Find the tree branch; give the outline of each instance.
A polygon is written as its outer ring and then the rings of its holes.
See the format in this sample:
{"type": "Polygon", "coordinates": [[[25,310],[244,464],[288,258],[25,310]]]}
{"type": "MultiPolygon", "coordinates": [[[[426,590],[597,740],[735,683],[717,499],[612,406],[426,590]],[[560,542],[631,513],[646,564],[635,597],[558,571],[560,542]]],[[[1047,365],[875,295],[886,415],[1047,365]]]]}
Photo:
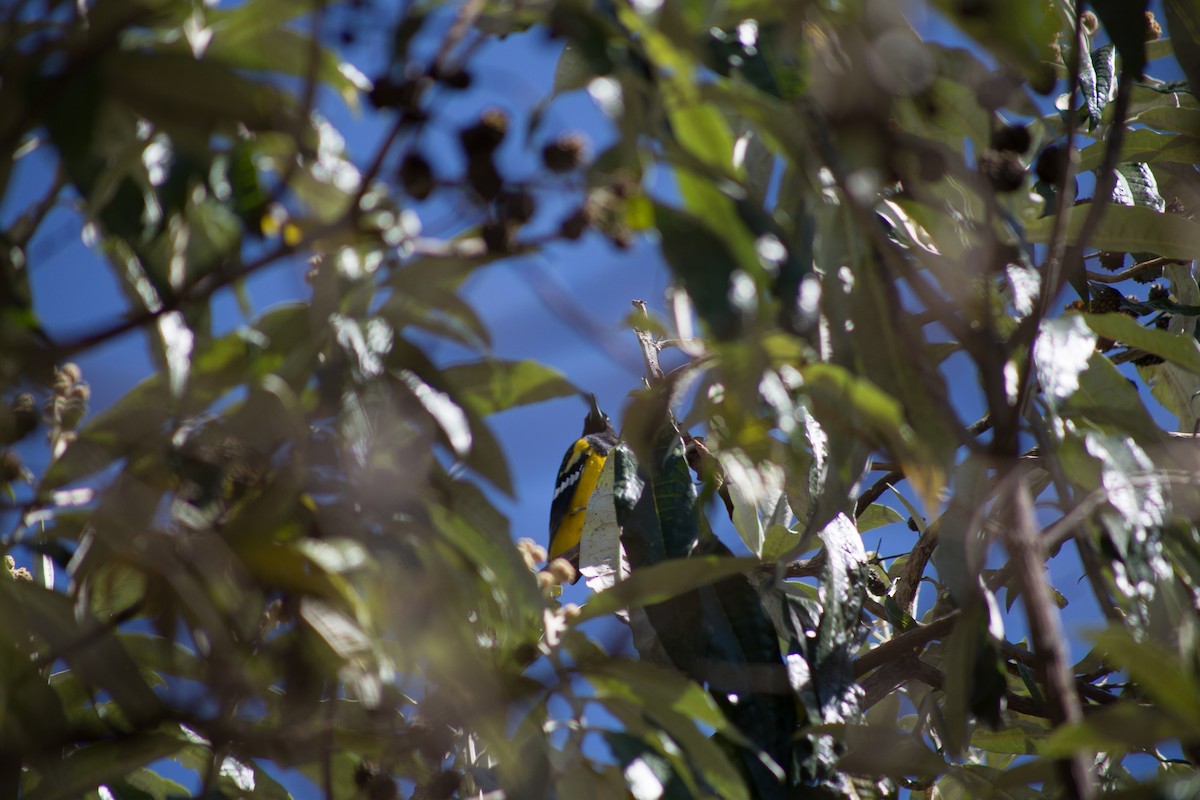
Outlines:
{"type": "MultiPolygon", "coordinates": [[[[1032,500],[1026,483],[1019,479],[1009,480],[1008,503],[1012,523],[1006,527],[1005,543],[1023,590],[1024,603],[1040,681],[1044,686],[1050,719],[1057,726],[1080,721],[1082,714],[1060,618],[1044,574],[1044,567],[1047,555],[1043,539],[1037,533],[1032,500]]],[[[1087,753],[1078,753],[1059,762],[1060,769],[1069,797],[1084,800],[1094,795],[1094,782],[1087,753]]]]}

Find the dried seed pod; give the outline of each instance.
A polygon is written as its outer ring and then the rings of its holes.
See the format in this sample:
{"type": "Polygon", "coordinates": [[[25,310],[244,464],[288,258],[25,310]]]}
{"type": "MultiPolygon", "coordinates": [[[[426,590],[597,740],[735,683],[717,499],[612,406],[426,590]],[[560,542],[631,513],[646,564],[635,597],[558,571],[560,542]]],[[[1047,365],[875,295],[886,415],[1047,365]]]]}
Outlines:
{"type": "Polygon", "coordinates": [[[1024,167],[1015,153],[990,150],[984,152],[979,160],[979,169],[996,191],[1003,193],[1015,191],[1023,185],[1025,173],[1024,167]]]}

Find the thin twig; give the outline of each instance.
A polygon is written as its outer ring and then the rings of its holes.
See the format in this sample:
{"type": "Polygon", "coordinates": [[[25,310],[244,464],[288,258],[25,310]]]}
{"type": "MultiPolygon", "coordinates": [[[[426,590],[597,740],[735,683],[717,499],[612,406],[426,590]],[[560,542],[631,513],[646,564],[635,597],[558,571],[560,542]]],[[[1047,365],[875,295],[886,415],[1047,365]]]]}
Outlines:
{"type": "Polygon", "coordinates": [[[204,301],[221,289],[250,276],[280,259],[295,252],[298,247],[282,243],[274,250],[261,256],[234,272],[211,272],[202,274],[176,293],[163,299],[161,307],[153,311],[147,310],[131,316],[107,328],[83,335],[72,341],[55,345],[50,348],[54,359],[58,360],[96,346],[154,322],[167,313],[177,310],[189,303],[204,301]]]}
{"type": "Polygon", "coordinates": [[[1135,264],[1119,272],[1113,273],[1101,273],[1088,270],[1086,274],[1088,280],[1100,283],[1109,284],[1119,283],[1132,278],[1146,271],[1172,263],[1175,260],[1162,257],[1156,257],[1135,264]]]}
{"type": "MultiPolygon", "coordinates": [[[[635,327],[634,331],[639,343],[650,384],[654,385],[662,382],[665,375],[659,363],[659,347],[651,333],[643,328],[635,327]]],[[[632,304],[644,318],[648,318],[647,303],[642,300],[633,300],[632,304]]]]}

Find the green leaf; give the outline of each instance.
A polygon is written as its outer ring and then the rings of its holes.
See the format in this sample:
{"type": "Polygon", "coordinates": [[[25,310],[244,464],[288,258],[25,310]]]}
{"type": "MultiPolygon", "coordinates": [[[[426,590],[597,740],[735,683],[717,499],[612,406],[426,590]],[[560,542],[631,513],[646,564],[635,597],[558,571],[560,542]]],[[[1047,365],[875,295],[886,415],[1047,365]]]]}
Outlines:
{"type": "Polygon", "coordinates": [[[938,496],[945,482],[945,470],[910,426],[898,401],[881,390],[872,382],[835,365],[818,363],[804,366],[800,371],[804,381],[802,389],[816,404],[817,416],[825,427],[837,426],[860,432],[887,447],[904,466],[904,471],[927,509],[936,508],[939,503],[938,496]]]}
{"type": "Polygon", "coordinates": [[[134,725],[161,718],[163,704],[142,678],[136,663],[122,647],[112,631],[90,615],[78,620],[72,602],[69,598],[31,583],[0,581],[4,605],[10,608],[18,607],[31,633],[46,643],[50,652],[64,661],[84,680],[107,692],[134,725]],[[89,638],[89,646],[82,648],[77,644],[85,636],[89,638]]]}
{"type": "Polygon", "coordinates": [[[610,707],[614,700],[625,700],[666,732],[682,749],[695,774],[706,781],[719,797],[747,797],[745,782],[727,756],[712,738],[700,731],[696,724],[708,725],[719,732],[741,739],[740,735],[729,723],[706,692],[680,674],[669,672],[643,662],[611,659],[585,674],[601,699],[607,699],[610,707]]]}
{"type": "Polygon", "coordinates": [[[862,514],[857,516],[857,527],[861,534],[879,527],[903,521],[905,517],[891,507],[877,503],[868,507],[862,514]]]}
{"type": "Polygon", "coordinates": [[[1062,726],[1053,731],[1037,747],[1038,754],[1046,758],[1069,757],[1081,751],[1096,751],[1116,754],[1138,750],[1152,750],[1160,743],[1172,740],[1191,738],[1195,729],[1193,724],[1183,721],[1161,708],[1139,705],[1133,702],[1125,701],[1101,707],[1089,713],[1084,721],[1062,726]]]}
{"type": "Polygon", "coordinates": [[[934,5],[977,42],[1027,77],[1031,82],[1035,91],[1050,92],[1054,84],[1054,75],[1049,63],[1049,48],[1059,30],[1051,8],[1038,0],[1016,0],[1012,2],[965,5],[951,0],[936,0],[934,5]]]}
{"type": "Polygon", "coordinates": [[[805,729],[805,734],[829,734],[841,741],[847,750],[837,761],[838,769],[848,773],[875,776],[884,775],[897,778],[908,776],[934,777],[943,773],[947,768],[946,762],[926,745],[919,736],[896,729],[873,725],[845,724],[823,724],[805,729]]]}
{"type": "Polygon", "coordinates": [[[1090,636],[1107,664],[1126,671],[1144,693],[1171,717],[1191,725],[1193,732],[1200,724],[1200,680],[1173,651],[1154,641],[1137,641],[1126,629],[1111,627],[1090,636]]]}
{"type": "Polygon", "coordinates": [[[715,556],[697,556],[684,559],[674,559],[650,566],[636,568],[628,579],[618,582],[614,587],[596,595],[582,608],[578,620],[583,621],[612,613],[625,608],[635,608],[655,605],[732,576],[744,574],[762,566],[758,558],[734,558],[715,556]]]}
{"type": "Polygon", "coordinates": [[[188,54],[119,50],[108,53],[101,64],[111,94],[136,112],[165,130],[189,139],[195,139],[218,131],[233,136],[239,123],[254,131],[298,131],[300,122],[294,99],[275,87],[243,77],[233,70],[212,61],[197,59],[188,54]]]}
{"type": "Polygon", "coordinates": [[[1129,188],[1132,200],[1135,205],[1150,208],[1160,212],[1165,210],[1166,204],[1159,191],[1154,174],[1145,162],[1126,162],[1118,165],[1117,170],[1119,176],[1125,180],[1129,188]]]}
{"type": "Polygon", "coordinates": [[[1107,430],[1131,434],[1137,441],[1149,444],[1162,441],[1162,430],[1145,407],[1136,388],[1103,354],[1094,353],[1089,360],[1087,368],[1079,375],[1079,387],[1060,408],[1063,416],[1083,422],[1092,427],[1102,426],[1107,430]]]}
{"type": "MultiPolygon", "coordinates": [[[[1166,106],[1155,106],[1142,111],[1137,116],[1136,121],[1159,130],[1177,132],[1195,137],[1200,129],[1200,109],[1168,105],[1166,106]]],[[[1126,131],[1126,141],[1127,139],[1140,131],[1126,131]]],[[[1127,159],[1131,160],[1146,160],[1144,159],[1127,159]]]]}
{"type": "Polygon", "coordinates": [[[23,796],[33,800],[74,800],[107,781],[119,779],[136,769],[170,756],[188,743],[183,737],[166,733],[145,731],[82,747],[65,756],[52,771],[45,772],[38,786],[23,796]]]}
{"type": "Polygon", "coordinates": [[[1144,327],[1134,319],[1124,314],[1112,313],[1108,314],[1083,314],[1083,318],[1094,332],[1101,336],[1158,356],[1192,373],[1200,375],[1200,346],[1194,338],[1171,333],[1160,329],[1144,327]]]}
{"type": "Polygon", "coordinates": [[[481,417],[513,408],[578,394],[578,390],[558,371],[532,360],[513,361],[497,359],[489,359],[448,367],[441,371],[446,383],[455,388],[455,395],[481,417]]]}
{"type": "Polygon", "coordinates": [[[1200,409],[1196,408],[1193,399],[1200,390],[1200,375],[1180,368],[1174,364],[1167,362],[1161,364],[1137,367],[1139,374],[1151,388],[1151,393],[1166,409],[1177,417],[1177,430],[1191,433],[1200,415],[1200,409]]]}
{"type": "MultiPolygon", "coordinates": [[[[1091,239],[1086,243],[1078,241],[1082,226],[1089,209],[1088,203],[1067,209],[1066,237],[1069,244],[1081,247],[1085,246],[1107,251],[1124,252],[1150,252],[1162,257],[1189,260],[1200,250],[1200,225],[1177,214],[1163,214],[1144,207],[1106,204],[1101,221],[1091,239]]],[[[1025,233],[1031,241],[1044,244],[1048,242],[1053,224],[1053,217],[1044,217],[1027,225],[1025,233]]]]}
{"type": "Polygon", "coordinates": [[[662,204],[655,204],[655,216],[662,243],[663,256],[674,273],[683,283],[701,319],[715,338],[726,339],[734,337],[741,328],[741,312],[730,303],[731,282],[735,273],[736,261],[725,241],[698,218],[662,204]]]}
{"type": "Polygon", "coordinates": [[[592,663],[581,665],[581,674],[590,679],[608,678],[612,681],[603,683],[605,696],[623,697],[632,701],[650,703],[723,733],[731,733],[732,727],[709,693],[680,673],[642,661],[606,658],[592,663]]]}
{"type": "Polygon", "coordinates": [[[1200,0],[1164,0],[1163,7],[1174,53],[1193,91],[1200,86],[1200,0]]]}
{"type": "MultiPolygon", "coordinates": [[[[1119,157],[1122,162],[1138,162],[1147,163],[1168,162],[1191,164],[1200,162],[1200,137],[1189,133],[1167,134],[1143,128],[1126,132],[1119,157]]],[[[1080,169],[1093,170],[1100,166],[1107,146],[1105,142],[1098,142],[1083,149],[1080,154],[1080,169]]],[[[1200,125],[1200,112],[1192,112],[1195,124],[1200,125]]]]}

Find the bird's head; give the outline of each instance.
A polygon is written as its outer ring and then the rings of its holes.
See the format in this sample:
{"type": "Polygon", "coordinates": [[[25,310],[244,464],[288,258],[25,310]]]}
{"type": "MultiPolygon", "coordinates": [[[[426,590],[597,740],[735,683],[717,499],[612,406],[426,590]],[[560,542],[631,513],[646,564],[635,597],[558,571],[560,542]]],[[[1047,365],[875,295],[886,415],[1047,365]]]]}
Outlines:
{"type": "Polygon", "coordinates": [[[589,411],[585,419],[583,431],[583,436],[602,433],[613,429],[608,415],[599,408],[595,395],[590,393],[586,396],[589,403],[589,411]]]}

